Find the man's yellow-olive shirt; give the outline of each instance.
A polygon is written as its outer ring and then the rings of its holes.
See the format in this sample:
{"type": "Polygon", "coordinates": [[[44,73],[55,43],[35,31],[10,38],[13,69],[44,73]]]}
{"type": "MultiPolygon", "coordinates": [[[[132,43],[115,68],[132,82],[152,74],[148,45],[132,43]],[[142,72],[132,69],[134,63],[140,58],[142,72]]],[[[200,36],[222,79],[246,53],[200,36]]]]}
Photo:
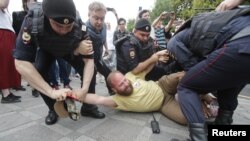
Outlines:
{"type": "Polygon", "coordinates": [[[130,72],[128,72],[125,76],[131,83],[133,87],[133,91],[131,95],[129,96],[122,96],[118,94],[114,95],[113,99],[118,106],[114,108],[116,109],[125,111],[142,112],[148,112],[155,111],[159,110],[162,105],[164,99],[164,95],[161,88],[160,87],[156,82],[152,81],[145,81],[145,72],[135,75],[130,72]]]}

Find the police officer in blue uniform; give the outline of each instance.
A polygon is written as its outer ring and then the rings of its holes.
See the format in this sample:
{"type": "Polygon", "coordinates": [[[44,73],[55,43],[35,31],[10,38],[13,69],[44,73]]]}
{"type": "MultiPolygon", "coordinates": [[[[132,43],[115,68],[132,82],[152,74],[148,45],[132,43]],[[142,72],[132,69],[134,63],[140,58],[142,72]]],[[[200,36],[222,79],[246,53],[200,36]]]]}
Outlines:
{"type": "MultiPolygon", "coordinates": [[[[68,94],[75,93],[79,99],[83,99],[83,95],[86,93],[94,93],[95,88],[95,84],[92,78],[94,71],[93,51],[92,43],[88,38],[86,31],[86,27],[82,22],[76,10],[73,0],[43,0],[43,4],[35,3],[24,20],[24,21],[16,42],[16,48],[13,55],[15,59],[16,68],[21,75],[36,89],[41,92],[42,97],[49,109],[49,113],[46,117],[45,122],[48,126],[57,122],[58,117],[54,110],[54,103],[57,101],[65,100],[68,94]],[[63,88],[58,90],[53,89],[48,83],[49,81],[49,70],[56,57],[62,58],[72,65],[82,78],[82,87],[73,91],[67,88],[63,88]],[[36,62],[34,67],[31,62],[36,62]]],[[[91,116],[97,118],[104,118],[105,116],[103,113],[99,112],[95,105],[89,105],[85,110],[81,115],[91,116]]]]}
{"type": "MultiPolygon", "coordinates": [[[[132,70],[135,74],[142,71],[146,69],[144,63],[147,63],[147,59],[151,57],[154,52],[159,51],[155,48],[153,39],[150,36],[151,26],[149,21],[145,19],[141,19],[137,21],[135,25],[135,29],[133,34],[127,37],[127,39],[119,40],[123,43],[117,43],[122,45],[116,46],[117,58],[117,70],[118,70],[124,74],[132,70]]],[[[155,65],[153,69],[146,75],[146,79],[149,80],[153,80],[157,81],[161,76],[168,74],[169,68],[171,68],[171,65],[155,65]]]]}
{"type": "Polygon", "coordinates": [[[172,38],[168,44],[168,50],[175,55],[179,64],[186,72],[185,76],[182,79],[178,87],[179,101],[183,112],[188,121],[190,130],[190,139],[197,141],[206,141],[207,139],[205,129],[205,119],[202,110],[201,102],[198,94],[204,94],[216,90],[219,106],[218,116],[212,124],[218,124],[229,125],[233,122],[232,115],[238,104],[237,97],[239,93],[246,84],[250,82],[250,74],[249,76],[250,67],[249,63],[250,57],[250,15],[250,9],[237,9],[219,13],[213,12],[194,16],[191,22],[187,22],[181,30],[174,36],[172,38]]]}

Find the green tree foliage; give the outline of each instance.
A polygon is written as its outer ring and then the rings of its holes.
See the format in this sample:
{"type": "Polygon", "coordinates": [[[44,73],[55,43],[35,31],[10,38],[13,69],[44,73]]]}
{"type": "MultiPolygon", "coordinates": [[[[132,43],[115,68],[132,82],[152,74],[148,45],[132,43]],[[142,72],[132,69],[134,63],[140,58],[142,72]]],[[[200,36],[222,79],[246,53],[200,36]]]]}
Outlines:
{"type": "MultiPolygon", "coordinates": [[[[173,11],[176,13],[176,17],[182,19],[186,20],[187,19],[198,13],[213,11],[215,10],[215,8],[224,0],[155,0],[155,5],[150,14],[151,18],[151,22],[152,21],[158,17],[163,11],[167,11],[168,12],[173,11]]],[[[130,31],[132,31],[134,24],[135,20],[129,20],[127,25],[127,29],[130,31]]],[[[249,5],[250,3],[249,1],[247,1],[243,4],[245,5],[249,5]]]]}
{"type": "Polygon", "coordinates": [[[155,5],[154,9],[153,7],[151,14],[150,12],[151,21],[152,21],[158,17],[163,11],[172,12],[170,11],[175,11],[172,3],[175,1],[171,0],[156,0],[155,5]]]}
{"type": "Polygon", "coordinates": [[[127,23],[127,30],[131,32],[132,32],[133,29],[135,24],[135,19],[129,19],[127,23]]]}
{"type": "Polygon", "coordinates": [[[192,10],[194,14],[204,12],[214,11],[215,9],[219,4],[219,2],[220,4],[222,0],[193,0],[192,5],[192,9],[190,10],[192,10]]]}
{"type": "Polygon", "coordinates": [[[154,19],[159,16],[160,13],[165,10],[166,11],[174,11],[176,14],[177,18],[186,19],[187,19],[193,16],[194,14],[202,12],[207,12],[212,10],[216,8],[216,6],[223,0],[156,0],[155,5],[155,6],[152,11],[151,15],[151,19],[154,19]]]}

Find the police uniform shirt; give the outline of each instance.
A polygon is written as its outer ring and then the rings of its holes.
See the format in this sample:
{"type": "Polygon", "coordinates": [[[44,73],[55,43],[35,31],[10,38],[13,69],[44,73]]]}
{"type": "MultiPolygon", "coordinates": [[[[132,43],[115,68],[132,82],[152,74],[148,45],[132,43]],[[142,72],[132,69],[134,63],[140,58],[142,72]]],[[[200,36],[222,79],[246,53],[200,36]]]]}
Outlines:
{"type": "Polygon", "coordinates": [[[191,58],[194,58],[194,54],[189,50],[189,39],[190,29],[185,29],[177,34],[170,39],[167,45],[167,47],[168,51],[172,53],[175,57],[176,58],[179,65],[181,65],[182,69],[186,70],[188,67],[189,69],[191,65],[192,67],[196,62],[197,64],[197,60],[191,58]]]}
{"type": "MultiPolygon", "coordinates": [[[[31,33],[31,31],[32,27],[30,22],[28,19],[28,17],[27,16],[24,20],[21,30],[16,40],[16,49],[14,50],[13,57],[17,59],[32,62],[36,61],[35,60],[36,55],[37,47],[35,40],[31,33]]],[[[44,17],[44,31],[48,33],[50,35],[54,35],[59,37],[60,38],[62,37],[60,36],[56,34],[51,27],[49,22],[47,18],[44,17]]],[[[84,39],[88,38],[88,36],[85,28],[85,31],[82,30],[81,32],[83,33],[81,39],[77,42],[79,42],[84,39]]],[[[44,37],[38,36],[38,44],[40,40],[40,39],[45,38],[49,39],[50,37],[48,36],[44,37]]],[[[47,46],[47,48],[53,47],[55,46],[51,46],[49,42],[47,46]]],[[[60,46],[56,46],[55,48],[60,51],[60,46]]],[[[70,55],[73,51],[72,49],[72,52],[67,52],[69,53],[65,55],[70,55]]],[[[56,53],[56,51],[54,55],[52,51],[52,55],[57,57],[56,53]]],[[[63,36],[69,36],[70,33],[67,34],[63,36]]],[[[54,43],[57,41],[50,41],[51,43],[55,42],[54,43]]],[[[75,27],[73,27],[72,31],[73,31],[75,27]]],[[[48,43],[44,43],[42,44],[46,44],[48,43]]],[[[93,56],[90,57],[91,58],[93,58],[93,56]]],[[[88,57],[89,59],[89,55],[88,57]]]]}
{"type": "Polygon", "coordinates": [[[123,64],[125,68],[126,67],[127,68],[125,73],[131,70],[132,70],[137,67],[140,62],[141,62],[137,51],[136,48],[138,47],[131,45],[131,44],[129,40],[127,41],[126,41],[122,44],[121,49],[122,54],[123,58],[123,60],[125,64],[123,64]]]}
{"type": "Polygon", "coordinates": [[[36,54],[37,47],[36,46],[34,41],[31,36],[31,34],[28,28],[29,26],[29,24],[26,17],[24,20],[22,27],[20,31],[16,40],[16,49],[14,51],[14,55],[13,53],[14,58],[18,58],[16,59],[32,62],[34,62],[36,54]]]}

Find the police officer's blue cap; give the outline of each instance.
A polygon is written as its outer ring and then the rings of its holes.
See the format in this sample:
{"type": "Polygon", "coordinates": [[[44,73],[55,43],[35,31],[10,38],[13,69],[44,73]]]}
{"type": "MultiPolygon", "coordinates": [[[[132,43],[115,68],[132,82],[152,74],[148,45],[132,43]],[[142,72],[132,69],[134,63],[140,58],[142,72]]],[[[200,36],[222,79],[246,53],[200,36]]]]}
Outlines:
{"type": "Polygon", "coordinates": [[[63,24],[69,24],[75,21],[76,15],[76,8],[74,3],[73,0],[43,0],[43,2],[42,6],[44,14],[49,18],[51,18],[57,22],[63,24]]]}
{"type": "Polygon", "coordinates": [[[150,32],[151,30],[151,26],[150,22],[146,19],[141,19],[137,21],[135,25],[135,29],[138,30],[146,32],[150,32]]]}

